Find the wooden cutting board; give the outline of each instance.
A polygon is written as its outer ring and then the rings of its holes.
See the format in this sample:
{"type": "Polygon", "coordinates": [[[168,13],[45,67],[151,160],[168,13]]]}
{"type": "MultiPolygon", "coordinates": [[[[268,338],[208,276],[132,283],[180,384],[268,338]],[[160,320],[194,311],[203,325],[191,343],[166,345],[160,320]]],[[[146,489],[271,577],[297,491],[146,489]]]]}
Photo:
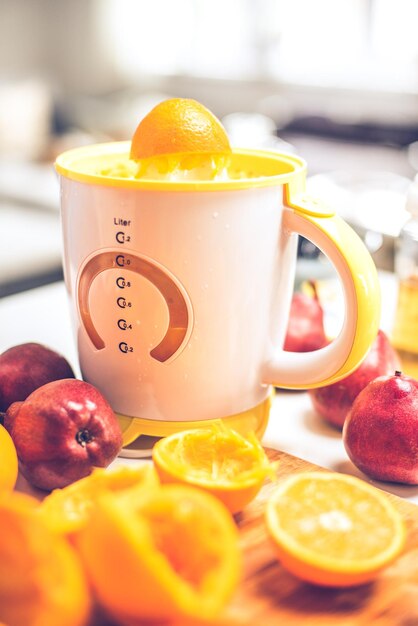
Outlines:
{"type": "MultiPolygon", "coordinates": [[[[376,626],[418,626],[418,507],[391,494],[387,495],[402,514],[407,526],[408,535],[407,544],[402,555],[371,584],[349,589],[333,589],[316,587],[300,581],[287,572],[276,559],[273,545],[266,532],[263,515],[266,501],[275,486],[270,483],[265,485],[258,496],[236,519],[239,527],[244,560],[242,581],[228,608],[224,619],[218,622],[219,626],[244,624],[260,626],[292,625],[343,626],[360,626],[372,624],[376,626]]],[[[297,472],[322,469],[310,463],[279,451],[267,450],[269,459],[279,461],[278,474],[282,478],[297,472]]]]}
{"type": "MultiPolygon", "coordinates": [[[[255,499],[235,518],[239,529],[243,560],[242,579],[232,599],[224,613],[219,619],[209,622],[205,620],[181,620],[172,626],[352,626],[418,626],[418,507],[391,494],[387,494],[403,516],[406,523],[408,535],[406,547],[402,555],[371,584],[349,589],[333,589],[317,587],[301,582],[285,570],[276,558],[274,546],[267,533],[264,522],[264,510],[266,502],[274,487],[273,483],[267,483],[255,499]]],[[[324,470],[319,467],[283,452],[267,449],[267,453],[271,461],[278,461],[277,475],[280,479],[301,471],[324,470]]],[[[98,610],[88,626],[120,626],[98,610]]],[[[153,626],[169,626],[166,624],[154,623],[153,626]]]]}

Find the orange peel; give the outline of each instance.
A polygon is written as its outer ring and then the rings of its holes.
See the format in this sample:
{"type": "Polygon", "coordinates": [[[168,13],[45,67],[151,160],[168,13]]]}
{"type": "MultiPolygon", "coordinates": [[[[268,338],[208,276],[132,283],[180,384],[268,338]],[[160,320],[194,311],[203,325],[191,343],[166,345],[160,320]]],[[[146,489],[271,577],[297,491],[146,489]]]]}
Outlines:
{"type": "Polygon", "coordinates": [[[95,468],[92,474],[75,482],[65,488],[53,490],[41,503],[38,510],[38,514],[53,531],[63,535],[72,536],[78,532],[88,523],[90,512],[94,505],[94,501],[100,494],[108,492],[122,492],[133,487],[150,488],[158,487],[159,481],[152,464],[148,463],[134,467],[123,465],[108,469],[95,468]]]}
{"type": "Polygon", "coordinates": [[[178,432],[158,441],[154,446],[152,454],[154,463],[162,483],[182,483],[200,488],[214,495],[223,502],[232,513],[237,513],[256,497],[267,476],[275,477],[274,465],[270,463],[263,448],[254,434],[250,433],[245,437],[220,421],[213,426],[178,432]]]}
{"type": "Polygon", "coordinates": [[[134,490],[118,495],[107,493],[100,496],[95,503],[89,522],[77,537],[77,546],[97,596],[104,607],[118,622],[131,624],[145,620],[163,620],[189,615],[212,617],[219,613],[233,592],[237,583],[240,560],[237,529],[229,512],[216,498],[199,490],[184,486],[170,485],[153,490],[134,490]]]}
{"type": "Polygon", "coordinates": [[[36,516],[37,500],[26,495],[15,492],[0,497],[0,517],[1,521],[0,546],[0,622],[16,626],[83,626],[87,621],[90,610],[90,594],[82,566],[73,548],[62,538],[53,534],[43,522],[36,516]]]}

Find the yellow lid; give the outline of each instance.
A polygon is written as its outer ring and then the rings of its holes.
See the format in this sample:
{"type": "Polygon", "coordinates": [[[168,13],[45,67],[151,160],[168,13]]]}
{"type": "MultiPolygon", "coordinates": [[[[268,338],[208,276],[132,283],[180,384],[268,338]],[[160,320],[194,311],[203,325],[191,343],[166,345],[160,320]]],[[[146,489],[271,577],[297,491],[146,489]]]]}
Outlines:
{"type": "Polygon", "coordinates": [[[286,184],[296,174],[304,178],[306,171],[306,165],[303,159],[292,155],[258,150],[233,150],[228,167],[231,177],[225,180],[151,180],[135,177],[137,166],[134,161],[129,159],[130,141],[123,141],[91,145],[66,151],[57,157],[55,167],[60,175],[79,182],[98,185],[133,189],[187,191],[211,191],[244,189],[254,187],[264,187],[286,184]]]}

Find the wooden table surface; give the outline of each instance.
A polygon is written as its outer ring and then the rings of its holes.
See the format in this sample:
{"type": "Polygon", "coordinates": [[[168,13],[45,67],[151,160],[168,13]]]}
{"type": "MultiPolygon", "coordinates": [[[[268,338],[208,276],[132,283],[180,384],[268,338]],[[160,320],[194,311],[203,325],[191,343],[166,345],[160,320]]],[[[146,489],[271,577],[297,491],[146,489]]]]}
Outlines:
{"type": "MultiPolygon", "coordinates": [[[[244,557],[243,579],[227,611],[226,624],[256,624],[260,626],[271,626],[281,624],[331,626],[361,626],[371,624],[381,626],[418,626],[418,507],[392,494],[386,494],[401,513],[406,523],[408,535],[405,550],[394,563],[383,571],[373,583],[350,589],[336,589],[322,588],[301,582],[285,570],[276,559],[274,548],[266,532],[263,518],[265,503],[274,486],[268,482],[256,499],[237,518],[244,557]]],[[[277,473],[281,479],[297,472],[320,469],[314,465],[283,452],[268,450],[270,459],[279,461],[277,473]]]]}

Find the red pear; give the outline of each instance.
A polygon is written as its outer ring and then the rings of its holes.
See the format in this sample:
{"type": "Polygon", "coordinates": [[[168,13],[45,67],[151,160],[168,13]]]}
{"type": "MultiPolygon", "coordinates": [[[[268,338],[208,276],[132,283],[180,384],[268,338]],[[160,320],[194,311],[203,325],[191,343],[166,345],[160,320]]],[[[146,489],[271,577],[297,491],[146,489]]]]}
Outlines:
{"type": "Polygon", "coordinates": [[[360,392],[373,380],[379,376],[389,374],[393,372],[400,367],[399,357],[383,331],[379,330],[376,338],[366,356],[358,368],[345,378],[333,384],[309,390],[309,396],[316,411],[329,422],[333,425],[342,428],[347,414],[351,408],[354,401],[360,392]]]}
{"type": "Polygon", "coordinates": [[[13,402],[25,400],[35,389],[51,381],[67,378],[74,378],[74,373],[66,359],[54,351],[38,343],[25,343],[8,349],[0,355],[0,411],[5,412],[13,402]]]}
{"type": "Polygon", "coordinates": [[[105,399],[95,387],[83,381],[72,379],[65,379],[48,383],[34,391],[25,401],[12,404],[7,411],[5,422],[16,447],[21,472],[32,485],[45,490],[63,487],[90,474],[94,467],[106,467],[118,454],[122,445],[122,436],[120,426],[112,409],[105,399]]]}
{"type": "Polygon", "coordinates": [[[397,371],[395,375],[378,377],[361,391],[347,417],[343,429],[343,439],[346,450],[353,463],[363,472],[374,479],[415,485],[418,484],[418,381],[397,371]]]}
{"type": "Polygon", "coordinates": [[[328,342],[324,328],[324,313],[318,297],[314,282],[310,284],[313,289],[314,295],[310,296],[304,293],[300,292],[295,293],[292,298],[290,310],[288,326],[283,349],[286,351],[301,352],[313,351],[325,346],[328,342]]]}

